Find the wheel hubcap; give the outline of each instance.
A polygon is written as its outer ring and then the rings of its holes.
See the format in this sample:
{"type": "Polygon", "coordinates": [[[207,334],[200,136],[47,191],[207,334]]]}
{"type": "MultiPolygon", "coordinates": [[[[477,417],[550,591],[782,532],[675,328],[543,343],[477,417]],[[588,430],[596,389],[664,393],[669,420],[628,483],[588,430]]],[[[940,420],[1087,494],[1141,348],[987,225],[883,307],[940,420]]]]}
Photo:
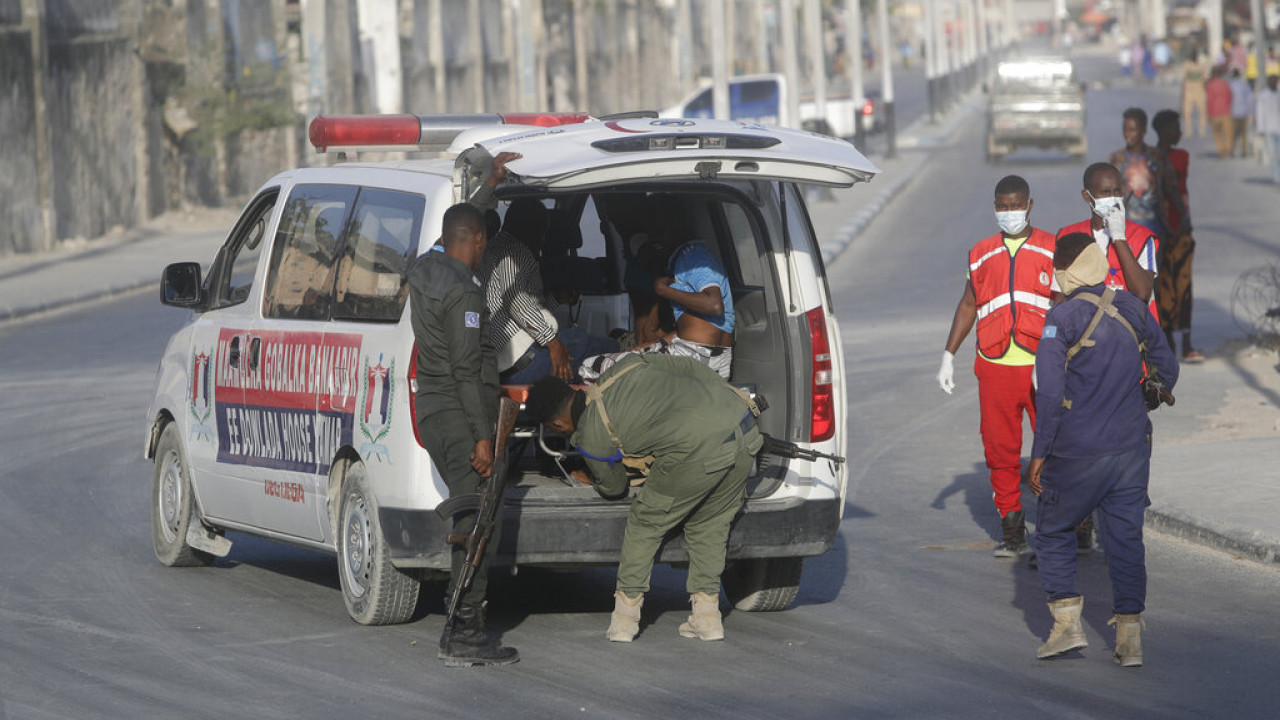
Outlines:
{"type": "Polygon", "coordinates": [[[177,540],[181,516],[183,486],[180,462],[177,453],[170,453],[165,458],[157,502],[161,520],[161,529],[166,542],[172,543],[177,540]]]}
{"type": "Polygon", "coordinates": [[[361,495],[352,493],[348,499],[343,521],[343,531],[342,565],[347,581],[347,587],[350,594],[355,597],[363,597],[369,586],[372,562],[370,557],[371,543],[371,526],[367,504],[361,495]]]}

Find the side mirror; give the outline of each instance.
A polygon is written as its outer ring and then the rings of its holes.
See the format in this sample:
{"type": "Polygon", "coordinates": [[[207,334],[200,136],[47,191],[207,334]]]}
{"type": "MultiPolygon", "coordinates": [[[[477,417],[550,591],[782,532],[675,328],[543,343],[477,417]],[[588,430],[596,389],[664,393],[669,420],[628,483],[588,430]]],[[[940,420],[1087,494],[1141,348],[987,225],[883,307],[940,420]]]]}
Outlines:
{"type": "Polygon", "coordinates": [[[203,301],[200,263],[195,262],[181,262],[168,265],[163,272],[161,282],[161,304],[187,308],[194,308],[200,306],[203,301]]]}

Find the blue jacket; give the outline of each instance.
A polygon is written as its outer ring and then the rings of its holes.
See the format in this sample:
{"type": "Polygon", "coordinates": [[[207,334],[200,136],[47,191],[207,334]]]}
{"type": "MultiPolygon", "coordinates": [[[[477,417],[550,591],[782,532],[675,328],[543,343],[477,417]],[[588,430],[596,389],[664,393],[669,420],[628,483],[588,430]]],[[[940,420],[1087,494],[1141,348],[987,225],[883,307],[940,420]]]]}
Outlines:
{"type": "MultiPolygon", "coordinates": [[[[1143,372],[1137,344],[1126,328],[1115,319],[1104,316],[1090,338],[1097,344],[1082,348],[1066,366],[1066,351],[1081,338],[1098,307],[1077,297],[1084,292],[1102,295],[1104,284],[1079,289],[1049,311],[1036,358],[1036,429],[1031,456],[1042,459],[1050,455],[1075,458],[1103,456],[1130,450],[1145,442],[1152,429],[1139,384],[1143,372]],[[1070,409],[1064,408],[1064,398],[1071,401],[1070,409]]],[[[1178,377],[1179,366],[1158,323],[1144,302],[1127,291],[1117,291],[1113,303],[1148,346],[1147,361],[1157,368],[1167,388],[1172,388],[1178,377]]]]}

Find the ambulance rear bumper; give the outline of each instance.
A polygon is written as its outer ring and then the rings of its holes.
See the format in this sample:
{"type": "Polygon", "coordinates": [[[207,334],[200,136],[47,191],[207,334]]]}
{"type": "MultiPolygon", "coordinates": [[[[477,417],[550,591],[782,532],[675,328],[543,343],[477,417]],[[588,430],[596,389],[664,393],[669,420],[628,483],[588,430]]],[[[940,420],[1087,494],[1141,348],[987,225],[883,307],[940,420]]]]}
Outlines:
{"type": "MultiPolygon", "coordinates": [[[[505,507],[503,531],[496,562],[501,565],[610,565],[618,562],[629,504],[601,502],[578,506],[505,507]]],[[[734,522],[728,544],[728,559],[817,556],[826,552],[832,545],[840,523],[839,499],[809,500],[790,498],[782,500],[752,500],[734,522]]],[[[402,568],[449,569],[450,547],[445,544],[446,522],[430,511],[381,508],[378,513],[393,564],[402,568]]],[[[657,561],[672,563],[686,562],[689,556],[683,537],[678,535],[662,546],[657,561]]]]}

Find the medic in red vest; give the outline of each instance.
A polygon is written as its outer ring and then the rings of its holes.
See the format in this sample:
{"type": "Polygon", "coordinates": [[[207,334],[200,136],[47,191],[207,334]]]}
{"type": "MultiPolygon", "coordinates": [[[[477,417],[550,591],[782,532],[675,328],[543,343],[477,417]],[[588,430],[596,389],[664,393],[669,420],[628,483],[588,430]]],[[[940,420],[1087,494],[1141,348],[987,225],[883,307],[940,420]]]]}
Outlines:
{"type": "Polygon", "coordinates": [[[954,356],[976,322],[977,352],[974,368],[978,381],[982,438],[995,504],[1002,518],[1003,542],[994,550],[995,557],[1014,558],[1027,550],[1025,525],[1021,505],[1021,466],[1022,416],[1026,413],[1034,431],[1035,405],[1032,373],[1046,314],[1057,290],[1052,261],[1057,240],[1050,233],[1030,227],[1029,216],[1033,204],[1027,182],[1023,178],[1012,174],[1002,179],[995,187],[995,218],[1002,231],[977,243],[969,253],[968,280],[955,312],[937,379],[942,389],[949,394],[954,390],[954,356]]]}
{"type": "Polygon", "coordinates": [[[1113,165],[1101,162],[1090,165],[1084,173],[1082,197],[1092,210],[1091,219],[1063,227],[1057,234],[1058,239],[1076,231],[1091,235],[1107,255],[1110,270],[1106,285],[1118,289],[1125,289],[1147,302],[1153,315],[1157,313],[1154,295],[1159,240],[1149,229],[1125,219],[1124,186],[1120,173],[1113,165]]]}

